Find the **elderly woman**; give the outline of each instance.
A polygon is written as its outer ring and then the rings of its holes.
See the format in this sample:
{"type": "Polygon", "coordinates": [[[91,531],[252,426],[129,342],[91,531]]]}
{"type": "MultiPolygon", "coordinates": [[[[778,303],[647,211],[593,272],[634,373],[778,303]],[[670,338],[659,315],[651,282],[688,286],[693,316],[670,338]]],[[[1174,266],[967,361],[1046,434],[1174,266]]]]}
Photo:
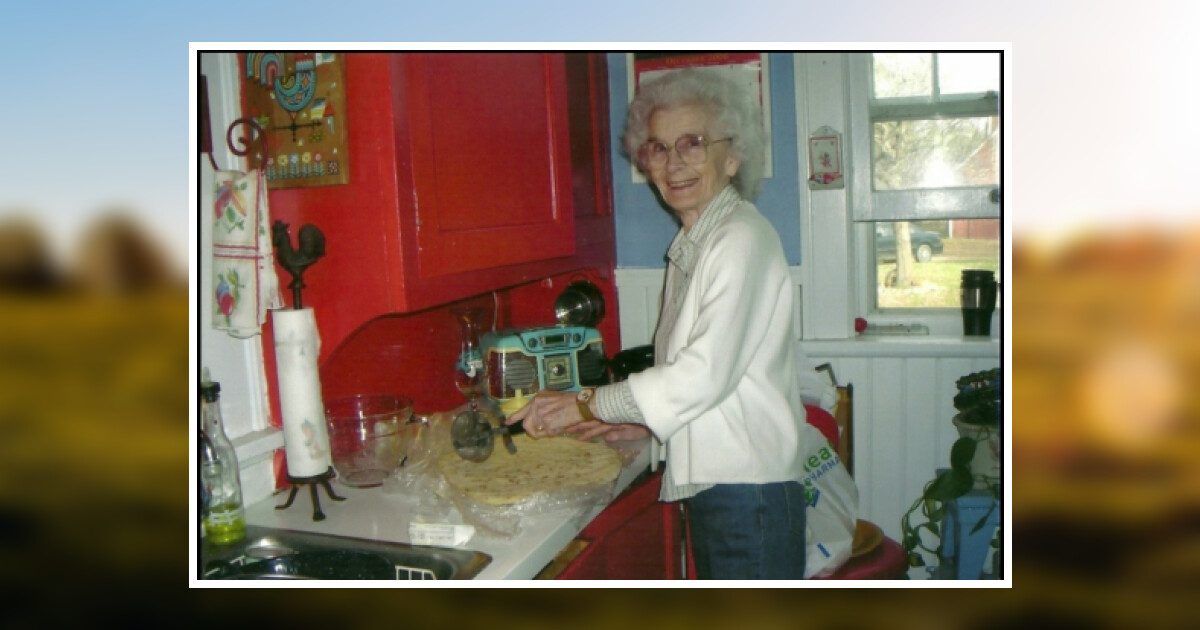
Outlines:
{"type": "Polygon", "coordinates": [[[805,565],[805,498],[802,484],[801,427],[805,420],[798,373],[803,362],[793,322],[797,301],[778,234],[751,202],[759,190],[764,154],[764,136],[758,104],[747,91],[712,70],[683,70],[642,86],[630,105],[622,144],[682,226],[667,251],[668,265],[661,312],[655,336],[655,365],[623,382],[575,393],[544,391],[506,422],[521,421],[532,438],[570,433],[587,440],[599,436],[612,441],[645,437],[648,431],[665,446],[666,464],[661,494],[663,501],[685,501],[698,577],[722,579],[802,579],[805,565]]]}

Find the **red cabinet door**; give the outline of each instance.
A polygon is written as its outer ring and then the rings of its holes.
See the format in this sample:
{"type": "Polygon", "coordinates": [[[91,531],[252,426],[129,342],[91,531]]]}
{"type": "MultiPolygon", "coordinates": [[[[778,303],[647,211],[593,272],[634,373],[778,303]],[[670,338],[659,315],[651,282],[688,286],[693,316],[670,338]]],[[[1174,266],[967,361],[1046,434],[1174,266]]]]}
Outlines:
{"type": "Polygon", "coordinates": [[[417,274],[424,279],[567,256],[575,253],[566,69],[563,54],[481,53],[477,54],[417,54],[407,56],[407,109],[411,132],[413,181],[416,212],[417,274]]]}
{"type": "MultiPolygon", "coordinates": [[[[322,332],[322,360],[367,322],[384,315],[416,312],[578,269],[611,270],[614,256],[607,134],[607,82],[603,55],[576,53],[346,53],[347,110],[343,115],[349,142],[350,181],[344,185],[270,190],[271,216],[290,224],[293,236],[304,223],[315,223],[327,236],[326,257],[305,272],[305,302],[316,309],[322,332]]],[[[615,322],[605,336],[616,340],[615,322]]],[[[291,278],[280,268],[284,285],[291,278]]]]}
{"type": "Polygon", "coordinates": [[[683,526],[679,503],[658,502],[663,472],[661,470],[646,479],[630,487],[607,507],[581,531],[579,538],[588,543],[583,551],[563,569],[556,579],[623,579],[628,580],[683,579],[683,526]]]}

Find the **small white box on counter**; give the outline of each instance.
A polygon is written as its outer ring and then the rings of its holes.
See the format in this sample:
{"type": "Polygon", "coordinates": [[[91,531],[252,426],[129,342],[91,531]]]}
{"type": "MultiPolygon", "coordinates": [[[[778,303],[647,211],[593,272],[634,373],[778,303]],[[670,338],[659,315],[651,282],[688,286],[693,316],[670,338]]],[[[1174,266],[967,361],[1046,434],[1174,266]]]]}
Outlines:
{"type": "Polygon", "coordinates": [[[412,544],[417,545],[444,546],[461,546],[471,539],[475,532],[475,528],[471,525],[443,523],[421,523],[411,522],[409,526],[409,534],[412,544]]]}

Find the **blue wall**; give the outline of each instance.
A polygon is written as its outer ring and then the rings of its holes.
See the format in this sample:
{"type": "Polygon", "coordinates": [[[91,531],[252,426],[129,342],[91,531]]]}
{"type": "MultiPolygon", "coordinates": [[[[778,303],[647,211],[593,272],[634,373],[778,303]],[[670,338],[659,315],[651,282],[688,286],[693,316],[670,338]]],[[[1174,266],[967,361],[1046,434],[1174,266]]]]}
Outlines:
{"type": "MultiPolygon", "coordinates": [[[[614,196],[618,267],[660,268],[665,266],[664,259],[666,250],[678,229],[673,217],[658,202],[648,183],[632,182],[630,161],[620,152],[620,138],[630,98],[629,94],[626,57],[624,53],[608,53],[613,158],[614,196]]],[[[799,187],[794,94],[793,55],[789,53],[769,53],[773,156],[773,177],[764,180],[762,191],[756,202],[757,207],[773,224],[780,235],[789,264],[794,265],[800,263],[799,242],[799,187]]]]}

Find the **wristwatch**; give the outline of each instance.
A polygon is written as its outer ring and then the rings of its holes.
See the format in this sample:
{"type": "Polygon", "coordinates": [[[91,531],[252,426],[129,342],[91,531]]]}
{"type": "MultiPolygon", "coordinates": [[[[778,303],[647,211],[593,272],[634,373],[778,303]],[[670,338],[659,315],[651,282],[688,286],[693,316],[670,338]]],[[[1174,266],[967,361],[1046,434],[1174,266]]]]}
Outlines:
{"type": "Polygon", "coordinates": [[[583,388],[577,395],[577,404],[581,415],[585,421],[597,421],[599,420],[591,411],[588,405],[595,393],[595,388],[583,388]]]}

